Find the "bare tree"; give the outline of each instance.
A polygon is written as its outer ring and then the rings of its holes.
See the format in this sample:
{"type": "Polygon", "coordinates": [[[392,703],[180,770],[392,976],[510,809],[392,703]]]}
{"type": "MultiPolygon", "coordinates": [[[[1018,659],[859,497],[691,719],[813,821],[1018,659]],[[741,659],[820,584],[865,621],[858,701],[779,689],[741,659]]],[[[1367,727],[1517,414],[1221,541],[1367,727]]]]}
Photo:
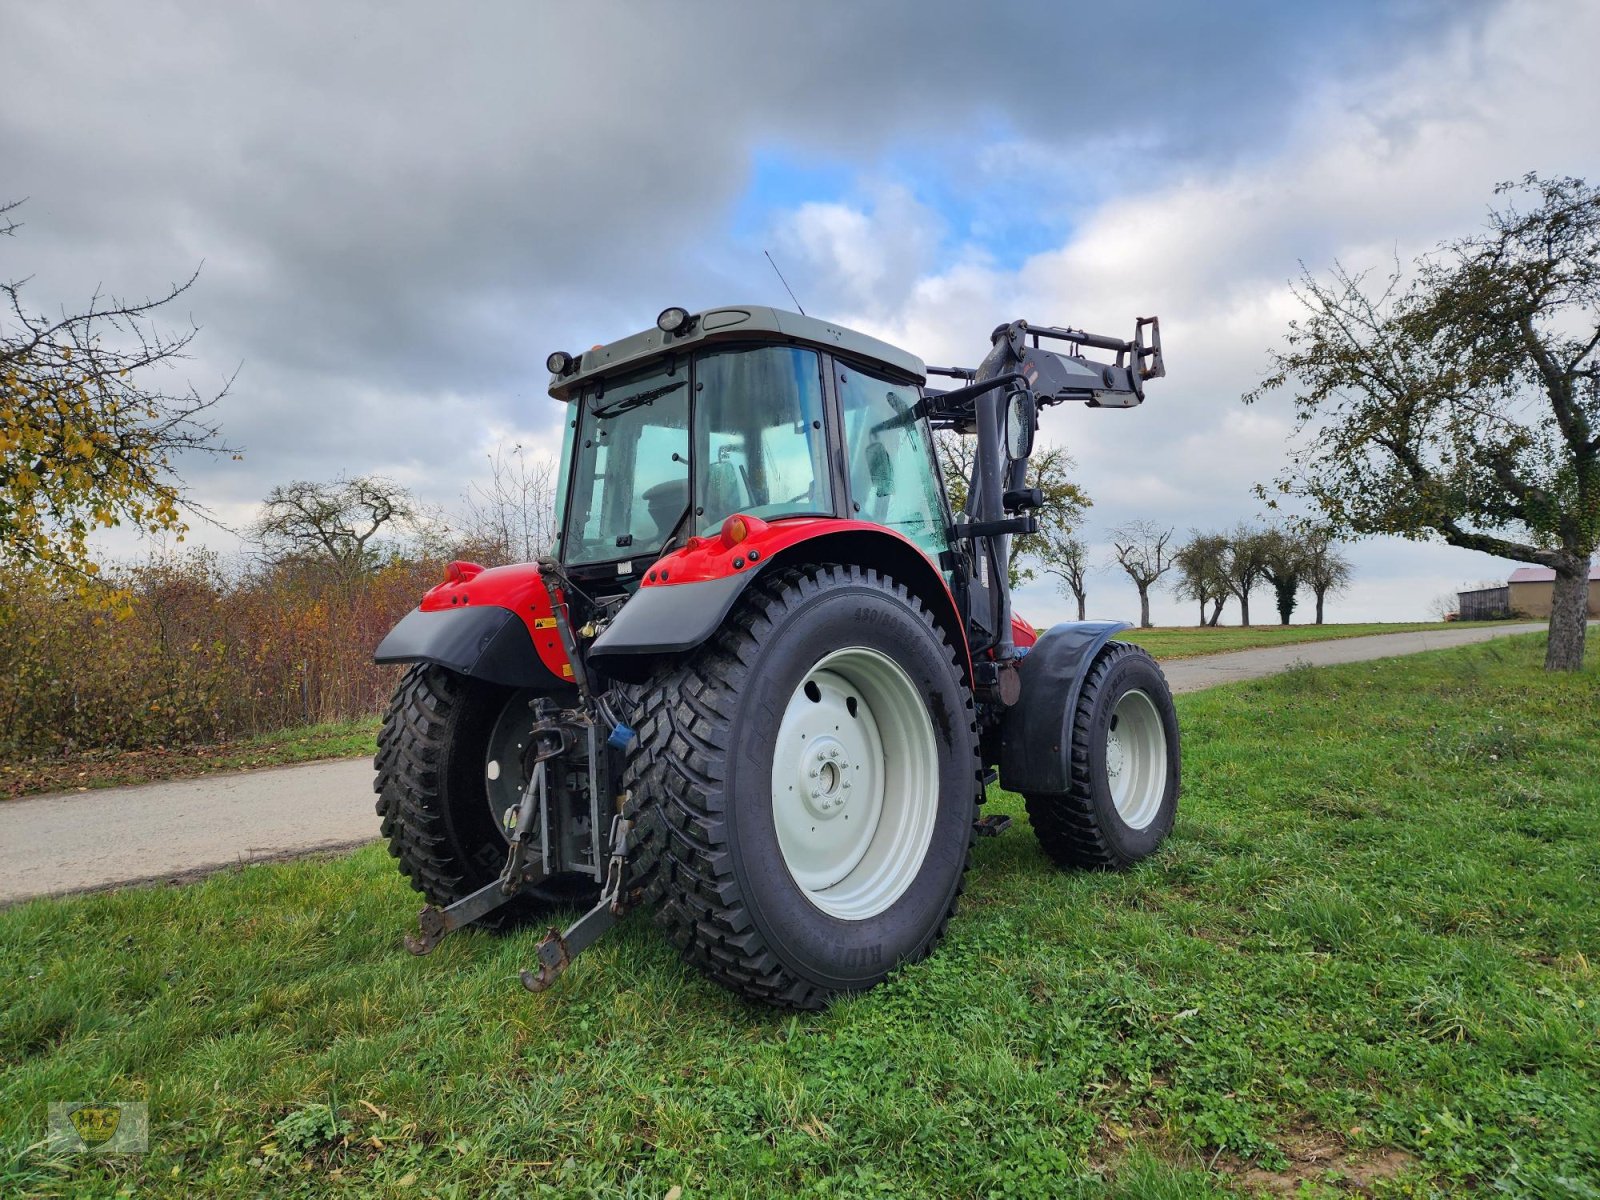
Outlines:
{"type": "Polygon", "coordinates": [[[1149,521],[1134,521],[1114,529],[1111,533],[1115,563],[1130,577],[1139,593],[1141,609],[1140,623],[1143,628],[1151,627],[1149,593],[1150,586],[1174,565],[1168,547],[1175,530],[1163,529],[1149,521]]]}
{"type": "Polygon", "coordinates": [[[1328,530],[1313,526],[1302,537],[1303,559],[1303,579],[1315,598],[1315,624],[1323,625],[1326,596],[1342,594],[1348,588],[1353,576],[1353,567],[1350,561],[1340,553],[1328,530]]]}
{"type": "Polygon", "coordinates": [[[1079,621],[1086,620],[1086,602],[1087,594],[1086,577],[1089,570],[1087,546],[1080,538],[1068,535],[1057,542],[1053,540],[1049,553],[1041,556],[1043,572],[1057,577],[1059,590],[1064,594],[1070,593],[1076,600],[1079,621]]]}
{"type": "Polygon", "coordinates": [[[346,572],[354,572],[372,566],[377,537],[383,530],[416,529],[423,516],[412,495],[400,485],[379,476],[361,476],[322,483],[298,481],[272,488],[252,529],[269,556],[278,561],[291,560],[328,562],[346,572]]]}
{"type": "Polygon", "coordinates": [[[1447,621],[1455,619],[1459,616],[1460,606],[1460,597],[1458,591],[1447,591],[1439,594],[1429,603],[1428,612],[1439,621],[1447,621]]]}
{"type": "Polygon", "coordinates": [[[489,471],[487,478],[476,480],[464,496],[465,510],[460,532],[479,554],[494,562],[530,562],[550,551],[555,539],[555,465],[548,460],[538,457],[519,444],[499,443],[488,457],[489,471]]]}
{"type": "Polygon", "coordinates": [[[1227,553],[1224,560],[1224,568],[1229,590],[1239,600],[1241,611],[1241,625],[1250,626],[1249,596],[1262,580],[1266,564],[1267,546],[1261,532],[1240,523],[1229,536],[1227,553]]]}
{"type": "Polygon", "coordinates": [[[1219,533],[1205,534],[1192,530],[1190,540],[1173,554],[1173,561],[1179,573],[1172,587],[1177,598],[1194,600],[1199,605],[1199,625],[1216,625],[1230,589],[1224,566],[1228,550],[1228,536],[1219,533]],[[1212,606],[1208,620],[1207,611],[1208,603],[1212,606]]]}

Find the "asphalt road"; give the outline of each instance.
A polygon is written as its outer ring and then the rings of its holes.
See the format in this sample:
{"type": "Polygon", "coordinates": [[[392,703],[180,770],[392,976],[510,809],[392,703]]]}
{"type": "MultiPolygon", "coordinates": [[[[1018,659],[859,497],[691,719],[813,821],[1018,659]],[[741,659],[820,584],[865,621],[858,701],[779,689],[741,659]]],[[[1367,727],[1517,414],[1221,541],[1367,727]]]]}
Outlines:
{"type": "MultiPolygon", "coordinates": [[[[333,761],[121,788],[52,795],[0,802],[0,906],[29,898],[145,882],[187,880],[230,865],[354,847],[377,836],[370,760],[333,761]]],[[[1169,661],[1161,664],[1175,693],[1279,673],[1299,662],[1319,665],[1375,659],[1461,645],[1544,628],[1539,623],[1367,636],[1169,661]]]]}

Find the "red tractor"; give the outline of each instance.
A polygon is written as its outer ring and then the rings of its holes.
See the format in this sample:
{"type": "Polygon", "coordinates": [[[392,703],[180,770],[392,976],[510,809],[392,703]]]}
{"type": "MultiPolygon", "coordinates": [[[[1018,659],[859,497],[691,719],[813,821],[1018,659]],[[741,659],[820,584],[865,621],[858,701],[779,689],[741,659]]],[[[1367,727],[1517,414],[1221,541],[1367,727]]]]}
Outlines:
{"type": "Polygon", "coordinates": [[[378,662],[408,663],[379,737],[376,808],[398,865],[429,902],[407,947],[423,954],[461,925],[500,927],[578,904],[588,910],[563,932],[551,927],[523,984],[539,991],[631,907],[648,906],[685,959],[734,992],[776,1005],[807,1009],[872,985],[935,948],[955,911],[974,837],[1001,830],[1008,818],[977,816],[991,781],[1020,793],[1045,852],[1062,866],[1121,869],[1153,853],[1172,827],[1179,787],[1178,728],[1160,669],[1140,648],[1111,639],[1125,622],[1071,622],[1037,633],[1010,612],[1009,539],[1032,532],[1043,496],[1025,482],[1040,407],[1071,400],[1106,409],[1138,406],[1147,380],[1164,374],[1157,320],[1139,319],[1132,341],[1018,322],[1000,327],[977,369],[939,368],[875,339],[801,314],[749,306],[661,313],[656,327],[580,354],[551,354],[549,393],[567,406],[556,547],[538,562],[487,569],[459,561],[377,648],[378,662]],[[933,449],[938,429],[976,438],[965,511],[952,512],[933,449]],[[957,381],[950,391],[927,387],[930,373],[957,381]],[[1085,358],[1086,348],[1112,352],[1112,363],[1085,358]]]}

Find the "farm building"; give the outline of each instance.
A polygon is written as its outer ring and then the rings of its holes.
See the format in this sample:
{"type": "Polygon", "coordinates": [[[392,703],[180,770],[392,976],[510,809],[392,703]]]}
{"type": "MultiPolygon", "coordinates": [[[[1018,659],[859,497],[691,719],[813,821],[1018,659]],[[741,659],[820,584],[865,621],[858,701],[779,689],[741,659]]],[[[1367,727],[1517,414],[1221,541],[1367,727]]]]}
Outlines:
{"type": "MultiPolygon", "coordinates": [[[[1505,586],[1465,591],[1458,594],[1460,618],[1464,620],[1481,620],[1514,615],[1541,618],[1548,617],[1552,610],[1555,573],[1549,568],[1525,567],[1512,571],[1505,586]]],[[[1590,570],[1587,610],[1590,618],[1600,618],[1600,564],[1590,570]]]]}

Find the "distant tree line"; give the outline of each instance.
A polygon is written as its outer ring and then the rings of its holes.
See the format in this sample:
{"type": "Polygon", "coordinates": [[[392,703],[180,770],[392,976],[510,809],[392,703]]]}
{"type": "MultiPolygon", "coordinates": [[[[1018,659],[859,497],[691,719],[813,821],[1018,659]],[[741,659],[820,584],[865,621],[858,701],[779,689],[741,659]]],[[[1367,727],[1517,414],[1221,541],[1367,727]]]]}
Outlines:
{"type": "Polygon", "coordinates": [[[1324,623],[1326,598],[1342,593],[1350,583],[1353,569],[1325,529],[1310,526],[1254,527],[1242,523],[1228,532],[1191,530],[1188,541],[1174,545],[1175,531],[1143,520],[1122,525],[1111,532],[1112,556],[1109,566],[1122,570],[1133,583],[1140,597],[1140,625],[1150,627],[1149,592],[1163,576],[1173,573],[1169,586],[1175,597],[1196,602],[1199,625],[1217,626],[1229,598],[1238,602],[1241,625],[1251,625],[1250,599],[1258,590],[1271,589],[1280,623],[1289,624],[1303,590],[1315,599],[1315,624],[1324,623]]]}

